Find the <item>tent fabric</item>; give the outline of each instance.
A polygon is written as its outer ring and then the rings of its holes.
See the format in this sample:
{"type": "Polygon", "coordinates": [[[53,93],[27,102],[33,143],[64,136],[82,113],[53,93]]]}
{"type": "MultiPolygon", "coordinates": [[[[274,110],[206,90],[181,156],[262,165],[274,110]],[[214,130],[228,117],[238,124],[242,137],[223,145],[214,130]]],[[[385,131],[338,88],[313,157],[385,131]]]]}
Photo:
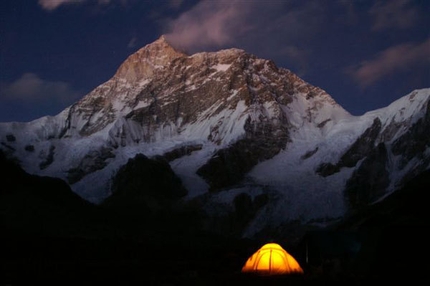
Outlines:
{"type": "Polygon", "coordinates": [[[291,274],[302,274],[303,270],[293,256],[292,256],[278,244],[274,243],[268,243],[263,246],[248,259],[245,264],[242,268],[242,272],[247,273],[254,273],[270,275],[291,274]]]}

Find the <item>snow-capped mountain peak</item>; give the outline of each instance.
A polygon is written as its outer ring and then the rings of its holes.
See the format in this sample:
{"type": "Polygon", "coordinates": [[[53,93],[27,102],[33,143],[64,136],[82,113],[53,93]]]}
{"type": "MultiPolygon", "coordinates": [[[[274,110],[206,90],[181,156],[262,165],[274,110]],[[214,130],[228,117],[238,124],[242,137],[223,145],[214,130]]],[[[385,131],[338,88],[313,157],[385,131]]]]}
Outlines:
{"type": "Polygon", "coordinates": [[[306,82],[290,71],[276,66],[273,61],[262,59],[238,49],[231,49],[187,55],[174,49],[163,36],[153,43],[142,48],[126,59],[112,78],[54,117],[46,117],[27,123],[0,123],[1,149],[12,157],[18,159],[25,170],[31,173],[62,178],[68,182],[74,191],[87,200],[99,203],[111,195],[111,182],[120,167],[137,154],[143,154],[149,157],[158,156],[165,158],[188,191],[185,200],[200,200],[205,213],[219,215],[220,208],[227,213],[236,211],[234,203],[238,196],[247,196],[254,213],[243,233],[251,236],[268,225],[274,226],[294,220],[305,222],[330,220],[344,215],[347,211],[375,201],[392,191],[409,177],[430,168],[430,139],[426,132],[430,127],[430,89],[416,90],[386,107],[360,116],[353,116],[336,103],[327,92],[306,82]],[[261,197],[265,203],[259,204],[261,197]]]}

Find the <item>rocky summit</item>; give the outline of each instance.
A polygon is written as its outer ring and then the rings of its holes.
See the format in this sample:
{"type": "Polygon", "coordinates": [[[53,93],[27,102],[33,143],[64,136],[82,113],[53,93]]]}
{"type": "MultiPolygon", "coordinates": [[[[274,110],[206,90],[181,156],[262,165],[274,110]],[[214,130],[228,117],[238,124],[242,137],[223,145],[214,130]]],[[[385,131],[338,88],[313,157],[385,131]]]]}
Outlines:
{"type": "Polygon", "coordinates": [[[76,194],[91,203],[117,205],[114,198],[120,198],[123,205],[138,197],[150,213],[166,203],[155,190],[160,185],[170,195],[168,207],[193,206],[205,217],[205,227],[216,232],[243,237],[258,237],[270,230],[279,233],[299,226],[318,227],[335,222],[346,215],[383,199],[404,185],[407,181],[429,169],[430,161],[430,89],[415,90],[386,107],[354,117],[338,104],[325,91],[306,82],[290,71],[279,67],[272,61],[259,58],[242,50],[232,49],[188,55],[176,49],[163,37],[142,48],[125,60],[113,77],[55,116],[42,118],[29,122],[0,122],[0,147],[7,157],[16,161],[30,174],[64,179],[76,194]],[[152,166],[158,166],[157,176],[151,176],[152,166]],[[170,180],[176,183],[168,184],[162,180],[170,180]]]}

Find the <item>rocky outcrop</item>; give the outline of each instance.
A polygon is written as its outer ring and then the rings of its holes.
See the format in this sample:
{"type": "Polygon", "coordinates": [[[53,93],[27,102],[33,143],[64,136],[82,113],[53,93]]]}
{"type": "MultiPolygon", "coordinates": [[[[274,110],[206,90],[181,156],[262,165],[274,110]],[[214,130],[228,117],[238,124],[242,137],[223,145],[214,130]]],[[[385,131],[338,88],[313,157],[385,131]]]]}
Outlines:
{"type": "Polygon", "coordinates": [[[179,147],[169,151],[163,154],[162,157],[169,162],[170,162],[176,159],[180,158],[184,156],[190,155],[192,152],[200,150],[203,148],[202,144],[196,144],[192,145],[188,145],[179,147]]]}
{"type": "Polygon", "coordinates": [[[408,162],[413,158],[416,157],[421,160],[424,158],[424,154],[426,150],[430,145],[430,102],[428,102],[426,108],[425,116],[421,118],[415,123],[411,127],[406,133],[394,141],[392,147],[392,151],[394,155],[401,156],[401,160],[398,167],[399,169],[403,169],[408,162]]]}
{"type": "Polygon", "coordinates": [[[69,169],[67,177],[68,183],[72,184],[77,182],[87,175],[96,171],[104,168],[108,163],[108,159],[114,158],[115,156],[112,152],[111,148],[104,147],[99,150],[95,150],[88,153],[84,157],[80,162],[78,166],[69,169]]]}
{"type": "Polygon", "coordinates": [[[48,154],[45,154],[44,150],[41,151],[39,155],[39,158],[43,159],[42,160],[39,165],[39,168],[42,170],[46,168],[51,164],[53,163],[54,159],[55,146],[53,145],[51,145],[49,149],[48,154]]]}
{"type": "Polygon", "coordinates": [[[381,130],[381,122],[379,118],[375,118],[372,125],[358,138],[341,157],[337,164],[328,163],[324,163],[319,166],[316,170],[317,173],[324,177],[332,175],[335,173],[339,172],[341,168],[346,167],[350,168],[355,166],[358,162],[360,160],[366,157],[374,148],[376,142],[381,130]]]}
{"type": "Polygon", "coordinates": [[[150,48],[143,48],[139,50],[126,59],[126,60],[118,69],[115,75],[116,78],[125,79],[128,83],[133,83],[143,79],[150,78],[154,75],[156,69],[165,68],[169,66],[175,59],[186,56],[185,54],[176,50],[169,44],[164,36],[161,36],[160,38],[152,43],[150,48]]]}
{"type": "Polygon", "coordinates": [[[226,148],[216,152],[208,162],[197,170],[197,174],[203,177],[210,186],[210,191],[218,191],[222,189],[233,185],[241,181],[246,173],[250,171],[258,162],[270,159],[286,147],[289,137],[287,123],[273,124],[270,122],[263,123],[259,122],[252,122],[249,117],[245,125],[246,134],[244,139],[240,139],[226,148]]]}
{"type": "Polygon", "coordinates": [[[112,209],[116,209],[128,213],[136,213],[142,215],[150,215],[165,211],[172,207],[175,202],[182,197],[187,194],[187,191],[183,186],[180,178],[177,177],[170,167],[167,161],[160,157],[150,159],[143,154],[139,154],[128,160],[127,164],[120,168],[112,181],[112,185],[111,189],[112,195],[105,200],[102,205],[112,209]]]}
{"type": "Polygon", "coordinates": [[[346,183],[345,190],[345,197],[350,209],[353,210],[365,207],[385,194],[385,191],[390,182],[388,167],[388,154],[387,149],[384,143],[381,143],[366,155],[367,156],[360,165],[353,173],[346,183]]]}

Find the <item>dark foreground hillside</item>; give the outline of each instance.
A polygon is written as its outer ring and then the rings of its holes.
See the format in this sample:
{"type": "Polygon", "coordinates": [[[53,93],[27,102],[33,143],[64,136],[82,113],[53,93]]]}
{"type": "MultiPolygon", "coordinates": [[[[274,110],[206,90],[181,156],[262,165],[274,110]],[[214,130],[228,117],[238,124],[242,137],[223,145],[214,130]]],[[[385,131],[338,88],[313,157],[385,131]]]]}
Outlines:
{"type": "Polygon", "coordinates": [[[266,242],[222,237],[202,231],[194,213],[165,213],[143,219],[135,216],[133,212],[126,214],[90,204],[82,200],[61,180],[31,176],[2,156],[0,160],[3,172],[0,195],[0,285],[161,285],[236,285],[240,283],[248,285],[367,285],[373,283],[406,282],[410,285],[426,285],[430,282],[429,211],[426,197],[430,184],[430,173],[426,172],[385,200],[352,215],[339,224],[327,229],[307,233],[298,245],[289,245],[281,239],[278,243],[289,246],[285,249],[298,260],[304,270],[304,275],[270,277],[241,274],[240,270],[247,258],[266,242]]]}
{"type": "MultiPolygon", "coordinates": [[[[248,254],[252,254],[250,244],[238,245],[238,241],[214,242],[203,238],[200,245],[183,245],[183,243],[150,244],[125,241],[114,241],[93,239],[64,238],[22,237],[15,238],[8,237],[12,240],[2,242],[1,275],[1,285],[117,285],[235,285],[240,282],[249,285],[367,285],[375,283],[406,282],[410,285],[424,285],[430,281],[428,277],[428,268],[414,267],[425,262],[418,255],[410,258],[408,262],[412,265],[404,269],[397,267],[388,272],[384,260],[380,261],[381,273],[372,273],[365,275],[354,274],[350,272],[324,273],[325,269],[317,270],[308,268],[304,265],[305,275],[269,277],[241,274],[240,270],[248,254]]],[[[388,259],[402,259],[395,257],[391,254],[388,259]]],[[[392,267],[394,261],[388,261],[392,267]]],[[[406,262],[398,261],[401,265],[406,262]]]]}

